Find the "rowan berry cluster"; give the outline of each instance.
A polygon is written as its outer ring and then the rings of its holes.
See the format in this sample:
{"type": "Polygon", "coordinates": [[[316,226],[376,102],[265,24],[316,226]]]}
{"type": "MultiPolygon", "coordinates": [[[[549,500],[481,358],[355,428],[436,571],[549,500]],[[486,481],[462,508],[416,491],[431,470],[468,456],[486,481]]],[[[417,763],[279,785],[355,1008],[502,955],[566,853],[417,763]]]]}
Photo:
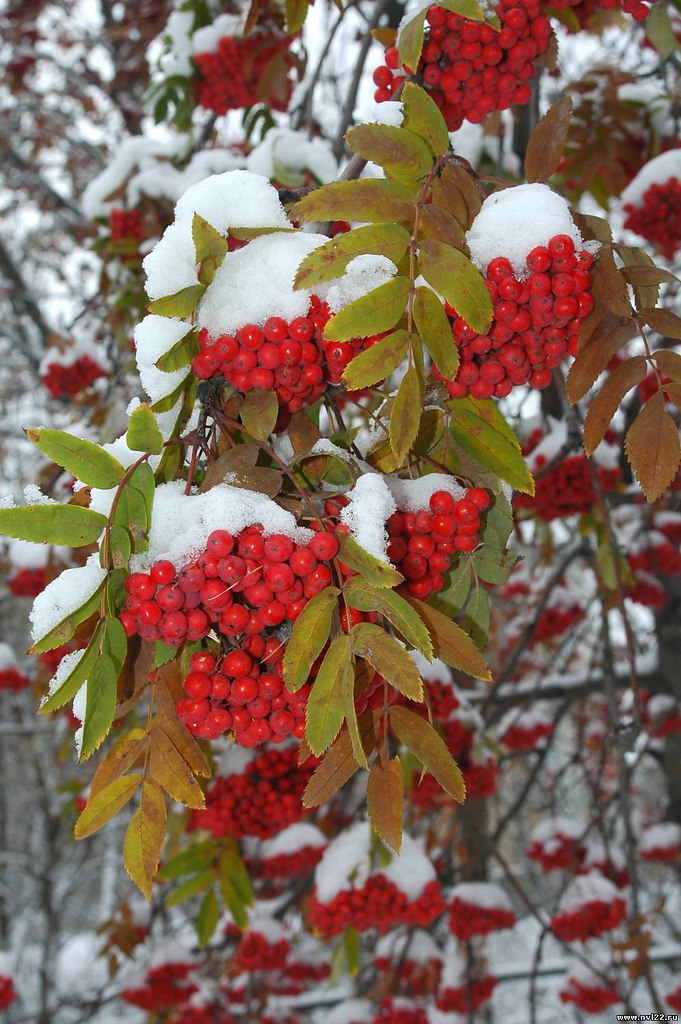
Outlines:
{"type": "Polygon", "coordinates": [[[34,569],[26,568],[22,568],[7,579],[7,584],[8,588],[13,595],[21,597],[29,597],[34,598],[44,590],[47,584],[46,575],[46,571],[44,567],[40,567],[34,569]]]}
{"type": "Polygon", "coordinates": [[[287,939],[282,937],[273,942],[269,941],[267,937],[256,930],[249,931],[240,939],[231,961],[231,968],[238,973],[251,973],[255,971],[280,971],[285,968],[290,949],[290,945],[287,939]]]}
{"type": "Polygon", "coordinates": [[[301,819],[305,813],[302,803],[302,795],[312,774],[313,766],[310,760],[300,767],[297,762],[297,750],[293,748],[267,750],[252,759],[241,773],[216,777],[206,792],[206,808],[192,813],[189,829],[206,829],[216,837],[229,835],[238,838],[250,836],[262,839],[271,838],[287,826],[301,819]]]}
{"type": "MultiPolygon", "coordinates": [[[[557,9],[572,8],[580,26],[584,26],[595,12],[603,10],[612,10],[621,9],[624,13],[629,14],[637,21],[642,21],[647,17],[650,11],[650,6],[640,0],[556,0],[550,5],[557,9]]],[[[655,0],[650,0],[651,4],[655,0]]]]}
{"type": "Polygon", "coordinates": [[[448,905],[448,924],[450,932],[460,941],[465,942],[477,935],[487,935],[494,931],[513,927],[516,922],[516,915],[512,910],[502,906],[485,906],[479,905],[459,895],[455,895],[448,905]]]}
{"type": "Polygon", "coordinates": [[[512,724],[504,731],[499,733],[499,739],[508,749],[516,751],[527,751],[535,749],[538,743],[550,735],[554,728],[554,723],[547,720],[530,722],[526,726],[521,720],[512,724]]]}
{"type": "MultiPolygon", "coordinates": [[[[194,88],[195,99],[199,105],[221,116],[229,110],[250,107],[264,100],[259,94],[259,84],[268,65],[280,55],[287,53],[292,37],[279,35],[269,31],[260,31],[245,37],[225,36],[219,40],[216,52],[197,53],[193,57],[197,72],[194,88]]],[[[284,95],[274,93],[265,99],[273,110],[286,111],[290,98],[292,84],[287,82],[284,95]]],[[[290,58],[287,66],[293,66],[290,58]]]]}
{"type": "Polygon", "coordinates": [[[585,940],[599,935],[620,925],[626,918],[627,909],[625,900],[617,896],[611,900],[593,899],[573,908],[555,914],[551,919],[551,928],[558,937],[564,941],[585,940]]]}
{"type": "Polygon", "coordinates": [[[636,205],[629,203],[625,204],[624,210],[627,215],[624,226],[657,246],[666,259],[671,261],[681,246],[681,182],[674,177],[663,183],[650,185],[636,205]]]}
{"type": "Polygon", "coordinates": [[[654,574],[676,575],[681,573],[681,552],[678,547],[678,542],[665,539],[661,536],[662,530],[656,527],[654,533],[647,538],[648,543],[636,551],[629,554],[627,559],[631,568],[635,572],[641,571],[654,574]]]}
{"type": "MultiPolygon", "coordinates": [[[[502,0],[493,8],[502,26],[498,32],[488,24],[472,20],[447,11],[439,5],[430,7],[426,16],[427,28],[422,55],[414,72],[439,108],[450,131],[458,129],[464,121],[479,123],[489,112],[527,103],[531,97],[530,81],[535,77],[534,62],[548,47],[552,32],[548,18],[541,12],[538,0],[502,0]]],[[[398,50],[393,47],[386,51],[385,63],[374,71],[375,102],[389,100],[404,79],[413,73],[400,64],[398,50]]]]}
{"type": "Polygon", "coordinates": [[[572,1003],[580,1009],[587,1013],[598,1013],[619,1002],[619,997],[614,987],[607,987],[594,979],[594,984],[587,984],[574,977],[569,977],[566,988],[559,990],[559,996],[562,1003],[572,1003]]]}
{"type": "Polygon", "coordinates": [[[11,667],[10,668],[0,669],[0,692],[4,690],[10,691],[16,693],[30,686],[30,680],[15,668],[11,667]]]}
{"type": "MultiPolygon", "coordinates": [[[[493,303],[493,320],[487,334],[479,334],[449,306],[445,307],[451,320],[454,341],[460,351],[461,361],[455,381],[445,381],[448,393],[455,399],[470,394],[477,398],[506,397],[514,386],[528,384],[532,388],[543,389],[551,382],[551,372],[575,347],[580,321],[592,311],[595,302],[589,291],[592,281],[590,270],[593,260],[592,254],[583,249],[576,253],[573,241],[567,234],[553,236],[546,246],[536,246],[526,257],[528,276],[521,280],[516,277],[510,261],[504,257],[496,257],[488,263],[485,280],[493,303]]],[[[439,379],[444,379],[436,366],[433,374],[439,379]]]]}
{"type": "Polygon", "coordinates": [[[0,1009],[6,1009],[15,1000],[16,996],[12,978],[4,975],[0,975],[0,1009]]]}
{"type": "Polygon", "coordinates": [[[54,398],[63,399],[74,396],[103,376],[104,372],[101,366],[89,356],[85,355],[80,357],[72,363],[66,364],[55,362],[48,363],[41,375],[41,381],[48,391],[54,398]]]}
{"type": "Polygon", "coordinates": [[[250,323],[232,335],[223,335],[212,339],[205,328],[199,334],[200,351],[192,361],[192,370],[201,379],[223,377],[234,389],[243,393],[254,391],[274,391],[282,408],[291,414],[313,404],[324,394],[329,384],[338,384],[345,368],[355,355],[376,343],[382,336],[339,342],[323,341],[322,332],[330,316],[329,308],[313,295],[307,315],[288,321],[280,317],[270,317],[261,328],[250,323]]]}
{"type": "Polygon", "coordinates": [[[533,838],[527,853],[527,857],[538,862],[545,872],[561,869],[576,870],[581,864],[586,854],[586,848],[581,840],[575,837],[556,830],[550,837],[533,838]]]}
{"type": "Polygon", "coordinates": [[[475,979],[458,986],[447,986],[441,991],[436,1004],[438,1009],[447,1012],[455,1012],[461,1014],[465,1014],[476,1010],[490,1000],[497,983],[497,979],[490,975],[479,979],[475,979]]]}
{"type": "Polygon", "coordinates": [[[134,988],[123,989],[120,997],[126,1002],[147,1011],[156,1011],[177,1006],[186,1001],[199,990],[197,985],[187,979],[193,970],[193,965],[185,962],[171,962],[148,970],[144,985],[134,988]]]}
{"type": "Polygon", "coordinates": [[[264,879],[282,881],[294,878],[299,879],[313,870],[319,862],[324,851],[324,847],[309,845],[300,848],[290,853],[283,853],[263,859],[258,862],[258,877],[264,879]]]}
{"type": "MultiPolygon", "coordinates": [[[[112,242],[128,240],[139,241],[144,238],[144,230],[141,211],[137,209],[128,210],[122,209],[113,209],[110,213],[109,217],[110,237],[112,242]]],[[[139,253],[136,248],[134,251],[122,253],[119,257],[123,263],[139,259],[139,253]]]]}
{"type": "MultiPolygon", "coordinates": [[[[583,454],[574,454],[563,459],[553,468],[536,479],[535,492],[534,496],[517,493],[514,498],[514,504],[517,509],[527,510],[547,522],[573,515],[580,515],[588,513],[596,500],[588,459],[583,454]]],[[[620,478],[620,469],[599,467],[597,472],[602,488],[611,489],[620,478]]],[[[547,464],[546,458],[539,454],[534,461],[534,473],[541,471],[547,464]]]]}
{"type": "Polygon", "coordinates": [[[379,1005],[379,1010],[374,1019],[373,1024],[428,1024],[428,1016],[424,1008],[403,999],[398,999],[388,996],[383,998],[379,1005]]]}
{"type": "Polygon", "coordinates": [[[411,901],[403,891],[381,872],[371,874],[362,887],[344,889],[327,903],[320,902],[315,891],[311,900],[309,912],[309,924],[326,937],[341,934],[347,926],[361,932],[375,929],[383,933],[401,924],[426,927],[444,910],[444,904],[438,881],[431,881],[426,884],[416,899],[411,901]]]}
{"type": "Polygon", "coordinates": [[[207,1004],[184,1006],[177,1014],[173,1014],[166,1024],[237,1024],[238,1019],[228,1012],[225,1008],[214,1003],[207,1004]]]}
{"type": "Polygon", "coordinates": [[[671,1008],[676,1011],[681,1012],[681,984],[677,988],[666,996],[666,1001],[671,1008]]]}
{"type": "Polygon", "coordinates": [[[576,602],[565,607],[549,607],[537,619],[531,639],[532,644],[549,642],[557,637],[562,636],[585,617],[585,609],[576,602]]]}

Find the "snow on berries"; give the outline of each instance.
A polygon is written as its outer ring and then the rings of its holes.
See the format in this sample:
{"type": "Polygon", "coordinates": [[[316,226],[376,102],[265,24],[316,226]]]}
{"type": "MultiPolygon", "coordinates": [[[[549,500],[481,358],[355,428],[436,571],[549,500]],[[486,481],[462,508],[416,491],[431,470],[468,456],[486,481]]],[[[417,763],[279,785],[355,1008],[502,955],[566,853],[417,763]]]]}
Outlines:
{"type": "Polygon", "coordinates": [[[599,1013],[620,1001],[616,983],[610,980],[607,975],[607,966],[598,963],[592,967],[579,961],[575,961],[566,975],[558,992],[561,1003],[571,1003],[586,1013],[599,1013]]]}
{"type": "Polygon", "coordinates": [[[413,70],[401,65],[397,46],[387,49],[384,64],[375,70],[373,78],[377,88],[374,95],[377,102],[389,101],[404,79],[416,75],[439,108],[450,131],[456,131],[464,121],[478,123],[493,110],[502,110],[529,102],[531,95],[530,83],[537,73],[533,62],[547,50],[552,33],[548,19],[542,12],[538,0],[502,0],[493,9],[500,22],[500,31],[483,21],[476,21],[448,11],[438,4],[427,10],[425,41],[417,67],[413,70]]]}
{"type": "Polygon", "coordinates": [[[527,852],[529,858],[538,861],[545,872],[560,869],[576,870],[582,862],[586,853],[586,846],[583,838],[586,830],[584,823],[578,820],[564,817],[556,817],[540,822],[532,832],[530,846],[527,852]]]}
{"type": "Polygon", "coordinates": [[[458,948],[449,945],[445,951],[444,967],[436,1004],[437,1008],[445,1013],[469,1014],[482,1006],[490,1000],[497,984],[497,978],[487,972],[483,961],[473,960],[471,964],[458,948]]]}
{"type": "Polygon", "coordinates": [[[390,976],[399,984],[401,990],[412,996],[423,996],[433,993],[438,986],[443,964],[443,953],[427,932],[422,930],[412,930],[407,932],[393,931],[381,937],[376,944],[373,960],[375,969],[382,974],[390,976]]]}
{"type": "Polygon", "coordinates": [[[681,826],[672,822],[661,822],[647,827],[642,832],[639,842],[639,854],[642,859],[648,861],[675,862],[681,858],[681,826]]]}
{"type": "Polygon", "coordinates": [[[627,904],[616,886],[597,871],[575,877],[569,884],[561,898],[557,912],[551,918],[551,928],[562,941],[581,941],[598,936],[622,924],[627,917],[627,904]]]}
{"type": "Polygon", "coordinates": [[[681,149],[674,149],[661,154],[646,164],[620,195],[626,217],[623,226],[657,246],[665,258],[671,261],[681,246],[681,149]]]}
{"type": "MultiPolygon", "coordinates": [[[[461,360],[455,381],[444,380],[448,393],[456,398],[470,394],[477,398],[506,397],[515,386],[526,384],[539,390],[549,386],[552,370],[574,349],[581,320],[593,310],[591,267],[594,255],[583,243],[564,200],[542,184],[527,184],[494,193],[485,200],[466,237],[473,262],[483,275],[493,303],[493,318],[486,334],[478,334],[451,306],[446,307],[461,360]]],[[[443,379],[437,367],[434,376],[443,379]]]]}
{"type": "Polygon", "coordinates": [[[447,904],[449,929],[459,941],[464,942],[478,935],[486,935],[492,932],[513,927],[516,921],[516,916],[506,892],[494,883],[466,882],[455,886],[451,893],[447,904]]]}
{"type": "Polygon", "coordinates": [[[146,1011],[157,1011],[174,1008],[185,1002],[200,989],[191,978],[194,969],[193,964],[185,962],[169,962],[149,969],[143,982],[140,986],[123,989],[120,996],[123,1001],[146,1011]]]}
{"type": "Polygon", "coordinates": [[[538,744],[552,733],[555,727],[553,720],[544,713],[537,709],[512,709],[507,712],[500,721],[497,728],[497,735],[500,742],[513,751],[527,751],[534,750],[538,744]]]}

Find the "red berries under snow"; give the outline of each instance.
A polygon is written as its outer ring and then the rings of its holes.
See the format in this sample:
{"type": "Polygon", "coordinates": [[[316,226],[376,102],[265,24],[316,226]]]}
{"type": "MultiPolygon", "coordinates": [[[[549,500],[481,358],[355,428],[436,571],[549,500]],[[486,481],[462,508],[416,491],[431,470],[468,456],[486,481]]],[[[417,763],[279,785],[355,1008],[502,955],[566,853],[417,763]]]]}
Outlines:
{"type": "Polygon", "coordinates": [[[492,932],[513,927],[516,922],[516,917],[506,893],[498,886],[491,883],[461,883],[453,888],[448,907],[448,919],[449,929],[456,938],[463,942],[467,941],[477,935],[486,935],[492,932]]]}
{"type": "Polygon", "coordinates": [[[551,927],[557,936],[564,941],[584,940],[598,936],[618,926],[626,919],[627,911],[626,903],[613,883],[606,879],[601,875],[593,872],[573,879],[563,895],[558,912],[551,919],[551,927]]]}
{"type": "Polygon", "coordinates": [[[397,48],[386,51],[386,63],[374,72],[376,102],[389,100],[406,76],[415,72],[440,109],[450,131],[458,129],[465,120],[478,124],[490,111],[507,109],[513,104],[526,104],[531,98],[530,82],[535,76],[534,60],[547,50],[552,32],[549,21],[541,12],[538,0],[502,0],[493,8],[501,23],[501,29],[498,33],[491,25],[465,18],[438,5],[429,8],[424,46],[417,68],[411,70],[400,66],[397,48]]]}

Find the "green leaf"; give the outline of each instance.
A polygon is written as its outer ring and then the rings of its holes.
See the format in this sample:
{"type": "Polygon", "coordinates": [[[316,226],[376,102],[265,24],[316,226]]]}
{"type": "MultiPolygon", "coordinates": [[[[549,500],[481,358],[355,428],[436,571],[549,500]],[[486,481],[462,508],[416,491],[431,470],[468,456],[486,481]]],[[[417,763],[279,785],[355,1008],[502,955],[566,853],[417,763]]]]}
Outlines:
{"type": "Polygon", "coordinates": [[[95,591],[80,607],[71,612],[31,647],[30,654],[40,654],[53,649],[62,645],[72,638],[78,626],[96,612],[101,602],[101,592],[106,580],[102,581],[95,591]]]}
{"type": "Polygon", "coordinates": [[[228,246],[226,238],[198,213],[194,213],[192,224],[192,237],[194,245],[197,264],[209,258],[223,258],[227,252],[228,246]]]}
{"type": "Polygon", "coordinates": [[[414,223],[416,192],[396,182],[374,178],[335,182],[315,190],[302,198],[291,210],[291,217],[305,222],[347,220],[363,223],[384,223],[388,221],[400,224],[410,229],[414,223]]]}
{"type": "Polygon", "coordinates": [[[443,614],[431,606],[412,597],[407,597],[408,601],[415,609],[428,628],[436,656],[447,664],[483,681],[491,681],[491,673],[484,659],[467,633],[443,614]]]}
{"type": "Polygon", "coordinates": [[[116,779],[90,799],[76,822],[74,829],[74,838],[83,839],[99,830],[105,824],[130,800],[136,791],[142,779],[141,774],[136,773],[116,779]]]}
{"type": "Polygon", "coordinates": [[[283,653],[283,672],[285,685],[290,692],[297,692],[309,678],[311,668],[323,649],[329,638],[333,614],[337,606],[337,599],[340,592],[336,587],[326,587],[309,601],[294,623],[291,634],[283,653]]]}
{"type": "Polygon", "coordinates": [[[228,877],[235,891],[244,905],[249,906],[253,905],[255,901],[255,896],[248,871],[243,860],[240,855],[236,840],[227,841],[228,845],[220,852],[220,866],[222,875],[228,877]]]}
{"type": "Polygon", "coordinates": [[[117,616],[123,609],[126,602],[127,594],[125,590],[125,584],[128,574],[128,569],[124,568],[115,568],[109,570],[106,580],[106,593],[105,602],[106,614],[112,616],[117,616]]]}
{"type": "Polygon", "coordinates": [[[400,741],[411,751],[440,784],[444,790],[458,802],[463,803],[466,792],[464,780],[461,772],[438,733],[428,721],[407,708],[392,706],[389,711],[389,717],[391,728],[400,741]]]}
{"type": "Polygon", "coordinates": [[[344,341],[355,338],[365,338],[393,328],[404,314],[410,290],[409,280],[405,277],[399,276],[388,281],[352,302],[330,319],[324,329],[323,337],[328,340],[344,341]]]}
{"type": "Polygon", "coordinates": [[[513,529],[513,514],[510,504],[503,494],[496,494],[492,505],[484,515],[481,539],[483,545],[488,545],[499,550],[504,550],[513,529]]]}
{"type": "Polygon", "coordinates": [[[446,402],[451,412],[450,431],[452,438],[459,447],[482,467],[508,483],[517,490],[530,494],[534,494],[534,480],[520,452],[520,444],[496,406],[491,400],[469,398],[456,399],[446,402]]]}
{"type": "Polygon", "coordinates": [[[38,714],[49,714],[64,706],[69,700],[73,699],[87,679],[89,674],[100,655],[100,642],[103,623],[100,622],[82,656],[68,675],[62,682],[55,692],[46,697],[41,703],[38,710],[38,714]]]}
{"type": "Polygon", "coordinates": [[[59,430],[43,428],[25,430],[27,438],[47,457],[88,486],[104,489],[113,488],[124,478],[125,470],[121,463],[102,448],[94,443],[59,430]]]}
{"type": "Polygon", "coordinates": [[[666,60],[678,50],[678,42],[666,5],[653,5],[649,10],[645,23],[645,33],[662,60],[666,60]]]}
{"type": "Polygon", "coordinates": [[[178,878],[183,875],[196,873],[213,864],[216,854],[215,842],[211,839],[204,842],[193,844],[174,857],[163,864],[158,873],[158,880],[169,881],[178,878]]]}
{"type": "Polygon", "coordinates": [[[79,763],[85,760],[98,748],[109,731],[113,721],[117,699],[117,682],[118,672],[112,657],[101,654],[95,661],[87,681],[85,717],[83,723],[82,744],[79,759],[79,763]]]}
{"type": "Polygon", "coordinates": [[[216,896],[213,890],[209,889],[206,893],[199,909],[196,922],[196,929],[198,941],[201,948],[205,947],[213,935],[217,927],[220,915],[220,907],[216,896]]]}
{"type": "Polygon", "coordinates": [[[294,283],[294,288],[308,288],[338,277],[342,275],[348,263],[357,256],[368,253],[374,253],[385,256],[397,264],[405,253],[410,240],[409,231],[397,224],[388,222],[359,227],[331,239],[307,255],[298,267],[294,283]]]}
{"type": "Polygon", "coordinates": [[[152,666],[154,668],[160,667],[172,661],[178,654],[178,648],[167,645],[161,640],[154,641],[154,656],[152,666]]]}
{"type": "Polygon", "coordinates": [[[416,288],[413,310],[414,319],[419,335],[439,370],[447,380],[454,380],[458,372],[460,359],[459,350],[454,341],[452,327],[441,301],[429,288],[421,286],[416,288]]]}
{"type": "Polygon", "coordinates": [[[399,632],[406,643],[418,650],[428,660],[432,660],[433,648],[427,629],[413,608],[400,595],[389,589],[376,587],[361,577],[355,576],[346,581],[343,590],[344,597],[350,606],[361,611],[377,612],[387,618],[395,630],[399,632]]]}
{"type": "Polygon", "coordinates": [[[102,642],[102,652],[111,658],[118,674],[126,660],[128,645],[128,638],[121,622],[117,617],[109,617],[104,620],[104,632],[102,642]]]}
{"type": "Polygon", "coordinates": [[[479,647],[484,648],[488,640],[490,621],[490,615],[489,598],[486,590],[478,585],[472,592],[464,610],[463,621],[464,627],[479,647]]]}
{"type": "Polygon", "coordinates": [[[446,123],[438,107],[425,90],[413,83],[408,82],[404,85],[400,98],[403,104],[403,127],[415,133],[423,139],[428,145],[435,157],[443,156],[449,149],[449,135],[446,123]]]}
{"type": "Polygon", "coordinates": [[[251,391],[245,397],[240,407],[239,414],[241,420],[250,436],[260,441],[266,441],[274,431],[279,413],[279,404],[277,396],[273,391],[251,391]]]}
{"type": "Polygon", "coordinates": [[[355,571],[367,581],[380,588],[387,587],[391,588],[397,586],[403,579],[400,573],[386,563],[377,559],[358,544],[350,534],[344,534],[341,539],[339,557],[340,561],[355,571]]]}
{"type": "MultiPolygon", "coordinates": [[[[180,905],[183,902],[195,896],[211,887],[215,881],[215,871],[212,869],[201,871],[173,888],[173,889],[164,901],[165,907],[170,908],[180,905]]],[[[157,878],[162,879],[163,867],[158,872],[157,878]]]]}
{"type": "Polygon", "coordinates": [[[427,10],[423,9],[402,27],[398,39],[398,48],[400,63],[406,66],[413,74],[417,70],[423,47],[424,39],[424,27],[427,10]]]}
{"type": "Polygon", "coordinates": [[[415,179],[421,179],[431,170],[433,159],[428,145],[417,135],[407,129],[386,124],[359,124],[346,133],[345,138],[351,149],[360,156],[371,161],[384,169],[387,175],[407,183],[415,179]]]}
{"type": "Polygon", "coordinates": [[[390,420],[390,444],[395,455],[398,467],[403,465],[418,435],[423,404],[423,381],[415,365],[411,365],[402,379],[392,409],[390,420]]]}
{"type": "Polygon", "coordinates": [[[312,752],[318,757],[333,743],[339,732],[345,716],[345,708],[353,699],[354,672],[353,645],[351,637],[343,635],[333,640],[325,656],[309,696],[306,711],[306,726],[305,737],[312,752]]]}
{"type": "Polygon", "coordinates": [[[311,0],[285,0],[286,24],[286,28],[289,33],[295,33],[302,27],[305,21],[311,0]]]}
{"type": "Polygon", "coordinates": [[[169,373],[189,365],[194,357],[199,353],[200,347],[196,330],[192,328],[169,349],[159,357],[155,364],[157,368],[165,372],[169,373]]]}
{"type": "Polygon", "coordinates": [[[468,258],[458,250],[438,240],[424,240],[419,247],[418,265],[421,272],[426,280],[457,312],[474,330],[484,335],[491,323],[493,311],[491,298],[483,277],[468,258]]]}
{"type": "Polygon", "coordinates": [[[342,378],[344,384],[350,390],[356,390],[367,387],[382,381],[400,365],[407,354],[410,338],[409,334],[406,330],[400,329],[389,334],[362,352],[353,359],[344,370],[342,378]]]}
{"type": "Polygon", "coordinates": [[[106,517],[90,509],[75,505],[63,505],[47,503],[8,508],[0,507],[0,534],[22,540],[69,547],[79,547],[93,544],[99,537],[107,522],[106,517]]]}
{"type": "Polygon", "coordinates": [[[438,608],[452,618],[463,608],[471,588],[472,578],[471,560],[467,558],[461,558],[457,566],[450,573],[447,585],[435,595],[434,600],[438,608]]]}
{"type": "Polygon", "coordinates": [[[484,581],[496,585],[504,584],[508,579],[519,557],[517,553],[509,551],[504,552],[488,547],[484,547],[474,553],[472,557],[473,567],[477,576],[484,581]]]}
{"type": "Polygon", "coordinates": [[[365,659],[396,689],[410,699],[416,701],[423,701],[423,684],[414,661],[402,645],[379,626],[369,623],[360,623],[351,629],[352,644],[355,654],[365,659]]]}
{"type": "Polygon", "coordinates": [[[132,549],[132,544],[129,532],[123,527],[113,523],[109,530],[108,553],[109,566],[103,568],[127,569],[132,549]]]}
{"type": "Polygon", "coordinates": [[[149,304],[147,308],[149,313],[172,318],[185,318],[194,312],[205,290],[205,285],[197,284],[185,288],[176,293],[156,299],[149,304]]]}
{"type": "Polygon", "coordinates": [[[467,19],[480,21],[484,20],[485,14],[481,6],[474,0],[441,0],[443,8],[453,13],[459,14],[467,19]]]}

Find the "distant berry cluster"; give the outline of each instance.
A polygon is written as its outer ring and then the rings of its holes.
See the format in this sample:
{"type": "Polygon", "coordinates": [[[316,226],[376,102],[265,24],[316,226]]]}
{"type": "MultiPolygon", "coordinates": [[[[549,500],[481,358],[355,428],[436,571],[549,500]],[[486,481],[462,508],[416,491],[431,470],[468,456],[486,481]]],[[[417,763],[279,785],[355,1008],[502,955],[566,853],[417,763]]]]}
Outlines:
{"type": "Polygon", "coordinates": [[[347,926],[361,932],[375,929],[380,932],[385,932],[399,925],[427,927],[443,910],[444,905],[438,881],[428,882],[416,899],[412,900],[381,872],[377,871],[369,877],[363,885],[344,889],[327,903],[320,902],[315,892],[310,903],[309,924],[326,937],[341,934],[347,926]]]}
{"type": "Polygon", "coordinates": [[[4,690],[16,693],[30,686],[30,680],[23,674],[15,668],[11,667],[10,668],[0,669],[0,692],[4,690]]]}
{"type": "Polygon", "coordinates": [[[516,916],[513,911],[504,907],[490,907],[478,905],[457,895],[448,905],[448,923],[450,931],[460,941],[465,942],[477,935],[487,935],[494,931],[513,927],[516,921],[516,916]]]}
{"type": "Polygon", "coordinates": [[[10,592],[16,596],[33,598],[43,591],[47,584],[45,567],[41,567],[33,569],[22,568],[7,579],[7,585],[10,592]]]}
{"type": "Polygon", "coordinates": [[[221,38],[214,53],[197,53],[193,57],[197,72],[194,88],[196,102],[201,106],[221,115],[232,109],[238,109],[252,106],[256,103],[266,101],[272,109],[283,111],[287,108],[291,91],[291,83],[287,82],[283,95],[274,93],[266,97],[260,96],[259,83],[267,66],[281,54],[286,54],[292,37],[261,31],[245,37],[225,36],[221,38]]]}
{"type": "Polygon", "coordinates": [[[4,1009],[11,1005],[16,997],[12,978],[4,975],[0,975],[0,1009],[4,1009]]]}
{"type": "Polygon", "coordinates": [[[594,977],[594,984],[585,983],[576,978],[569,978],[566,987],[558,991],[562,1003],[571,1003],[587,1013],[599,1013],[620,1001],[616,988],[600,983],[594,977]]]}
{"type": "Polygon", "coordinates": [[[657,246],[666,259],[672,260],[681,246],[681,182],[675,177],[663,183],[651,185],[644,193],[639,204],[625,204],[624,209],[627,215],[624,226],[657,246]]]}
{"type": "Polygon", "coordinates": [[[626,902],[618,897],[611,900],[592,899],[581,905],[555,914],[551,919],[551,928],[558,937],[564,941],[584,940],[598,936],[620,925],[626,918],[626,902]]]}
{"type": "Polygon", "coordinates": [[[87,355],[83,355],[70,364],[64,364],[56,361],[48,363],[41,375],[42,382],[50,394],[55,398],[63,399],[75,396],[104,375],[104,371],[98,363],[87,355]]]}
{"type": "Polygon", "coordinates": [[[529,102],[531,95],[530,81],[535,77],[534,60],[547,50],[552,32],[548,19],[541,12],[538,0],[502,0],[493,8],[502,26],[498,33],[491,25],[472,20],[447,11],[440,5],[430,7],[426,16],[427,28],[424,46],[417,68],[409,69],[400,65],[398,50],[393,47],[386,52],[385,63],[374,72],[376,102],[389,100],[406,77],[416,74],[441,111],[450,132],[458,129],[465,120],[477,124],[490,112],[529,102]]]}
{"type": "MultiPolygon", "coordinates": [[[[448,393],[457,398],[470,394],[477,398],[506,397],[515,386],[526,384],[539,390],[547,387],[551,380],[551,372],[575,347],[580,321],[592,311],[595,302],[590,294],[592,255],[586,250],[575,251],[574,243],[568,235],[556,235],[544,246],[536,246],[526,257],[528,276],[520,281],[515,275],[510,261],[504,257],[497,257],[488,263],[485,280],[493,302],[493,320],[487,334],[480,335],[450,307],[446,307],[451,320],[454,341],[460,351],[461,362],[455,381],[445,381],[448,393]]],[[[443,379],[436,367],[435,376],[443,379]]]]}
{"type": "MultiPolygon", "coordinates": [[[[144,239],[144,231],[141,212],[138,208],[127,210],[117,208],[112,210],[109,215],[110,237],[112,242],[130,241],[131,243],[144,239]]],[[[124,262],[129,262],[140,258],[137,246],[129,252],[122,253],[119,258],[124,262]]]]}
{"type": "Polygon", "coordinates": [[[156,1011],[177,1006],[188,999],[199,989],[189,978],[193,970],[193,964],[181,962],[170,962],[148,970],[144,985],[134,988],[123,989],[120,997],[126,1002],[147,1011],[156,1011]]]}
{"type": "Polygon", "coordinates": [[[437,1001],[437,1008],[445,1012],[453,1012],[464,1014],[474,1011],[490,1000],[498,980],[493,976],[489,975],[479,979],[475,979],[457,986],[448,986],[442,989],[437,1001]]]}

